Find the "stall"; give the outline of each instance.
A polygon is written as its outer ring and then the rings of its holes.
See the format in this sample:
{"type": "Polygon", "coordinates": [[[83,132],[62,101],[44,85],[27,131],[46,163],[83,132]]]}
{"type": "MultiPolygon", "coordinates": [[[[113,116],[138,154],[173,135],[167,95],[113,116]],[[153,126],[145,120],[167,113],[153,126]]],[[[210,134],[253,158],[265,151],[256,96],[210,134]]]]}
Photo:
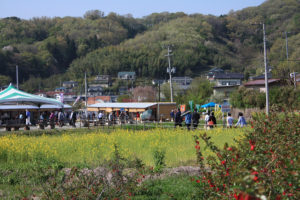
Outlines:
{"type": "MultiPolygon", "coordinates": [[[[25,110],[32,111],[37,109],[38,117],[40,112],[43,107],[47,110],[47,106],[56,106],[55,109],[64,109],[64,104],[59,101],[55,99],[47,98],[27,93],[23,91],[16,89],[11,83],[8,88],[0,92],[0,114],[1,126],[9,130],[13,127],[16,131],[21,127],[25,126],[25,122],[19,119],[19,114],[25,112],[25,110]]],[[[30,128],[26,126],[28,130],[30,128]]]]}
{"type": "Polygon", "coordinates": [[[145,103],[135,102],[131,102],[133,103],[99,103],[88,106],[88,111],[91,112],[99,112],[101,111],[107,113],[114,112],[120,112],[120,110],[130,113],[142,113],[150,109],[152,114],[149,118],[149,120],[170,120],[170,114],[171,110],[176,109],[176,103],[162,102],[157,103],[153,102],[145,103]]]}

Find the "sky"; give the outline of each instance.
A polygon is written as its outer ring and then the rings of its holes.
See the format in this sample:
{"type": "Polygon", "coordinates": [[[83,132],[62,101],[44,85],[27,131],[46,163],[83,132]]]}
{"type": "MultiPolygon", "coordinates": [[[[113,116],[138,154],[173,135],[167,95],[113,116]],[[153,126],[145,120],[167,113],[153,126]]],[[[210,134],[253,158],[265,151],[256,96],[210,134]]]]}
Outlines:
{"type": "Polygon", "coordinates": [[[180,0],[106,0],[0,0],[0,18],[15,16],[24,19],[30,19],[34,17],[40,17],[44,16],[49,17],[63,17],[67,16],[78,17],[83,17],[84,13],[89,10],[98,10],[103,11],[106,16],[111,12],[114,12],[120,15],[131,14],[137,19],[155,12],[184,12],[187,14],[201,13],[202,14],[210,14],[218,16],[222,14],[228,14],[228,12],[232,10],[236,11],[251,6],[258,6],[266,0],[180,0]]]}

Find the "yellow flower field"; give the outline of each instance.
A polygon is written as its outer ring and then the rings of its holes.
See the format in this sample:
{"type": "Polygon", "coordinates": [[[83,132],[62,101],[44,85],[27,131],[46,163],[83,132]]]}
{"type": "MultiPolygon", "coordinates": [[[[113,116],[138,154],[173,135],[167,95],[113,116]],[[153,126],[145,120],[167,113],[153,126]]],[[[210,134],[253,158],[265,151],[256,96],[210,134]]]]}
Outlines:
{"type": "MultiPolygon", "coordinates": [[[[11,135],[0,137],[0,161],[9,163],[9,164],[25,162],[30,162],[38,160],[55,160],[64,163],[69,166],[77,164],[82,164],[90,166],[98,166],[106,160],[111,160],[114,150],[114,144],[117,144],[120,152],[123,157],[130,159],[139,158],[148,166],[153,166],[153,152],[157,149],[166,150],[166,162],[167,166],[174,166],[195,163],[196,159],[194,139],[192,136],[204,131],[189,131],[176,129],[155,129],[144,131],[129,131],[118,129],[108,134],[97,130],[91,133],[68,133],[67,130],[65,134],[59,135],[25,136],[11,135]]],[[[211,138],[219,147],[223,147],[224,143],[234,144],[234,138],[238,139],[243,136],[245,129],[223,129],[219,128],[207,131],[211,138]]],[[[210,154],[210,150],[205,150],[204,155],[206,156],[210,154]]],[[[204,148],[204,143],[200,142],[201,148],[204,148]]]]}

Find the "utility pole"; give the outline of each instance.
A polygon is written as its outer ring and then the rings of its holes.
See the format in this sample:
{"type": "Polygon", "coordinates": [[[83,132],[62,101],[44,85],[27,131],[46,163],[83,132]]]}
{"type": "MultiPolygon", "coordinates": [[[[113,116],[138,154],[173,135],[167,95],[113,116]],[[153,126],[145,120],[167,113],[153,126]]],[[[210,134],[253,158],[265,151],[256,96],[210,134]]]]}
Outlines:
{"type": "Polygon", "coordinates": [[[264,57],[265,73],[265,86],[266,92],[265,90],[266,94],[266,113],[268,116],[269,112],[269,96],[268,79],[268,74],[267,57],[266,42],[265,29],[265,25],[263,22],[262,26],[263,24],[263,34],[264,50],[264,57]]]}
{"type": "Polygon", "coordinates": [[[85,103],[86,111],[85,109],[86,119],[88,117],[87,114],[87,82],[86,71],[85,74],[85,103]]]}
{"type": "Polygon", "coordinates": [[[173,102],[173,94],[172,79],[172,73],[175,73],[175,68],[171,68],[171,61],[170,56],[171,58],[172,54],[169,54],[173,51],[170,49],[171,45],[169,45],[167,46],[168,50],[168,54],[164,56],[168,57],[168,65],[167,72],[169,73],[170,81],[170,90],[171,102],[173,102]]]}
{"type": "Polygon", "coordinates": [[[16,84],[18,90],[19,88],[19,83],[18,70],[18,65],[16,65],[16,84]]]}
{"type": "MultiPolygon", "coordinates": [[[[286,51],[287,63],[289,66],[289,62],[288,47],[288,32],[285,32],[286,47],[286,51]]],[[[293,71],[294,81],[294,86],[296,89],[296,76],[295,71],[293,71]]]]}

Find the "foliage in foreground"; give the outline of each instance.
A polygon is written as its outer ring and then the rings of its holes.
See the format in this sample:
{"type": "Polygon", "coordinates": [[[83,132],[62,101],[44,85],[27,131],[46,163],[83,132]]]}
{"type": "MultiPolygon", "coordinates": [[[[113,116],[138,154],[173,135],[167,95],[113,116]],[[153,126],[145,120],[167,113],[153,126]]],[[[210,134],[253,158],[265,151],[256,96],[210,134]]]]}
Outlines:
{"type": "Polygon", "coordinates": [[[299,175],[300,161],[299,157],[300,151],[300,142],[299,138],[300,128],[300,116],[294,113],[290,114],[284,113],[282,114],[272,113],[268,116],[264,114],[254,115],[251,123],[252,129],[239,143],[238,148],[226,145],[223,150],[220,149],[211,142],[210,137],[206,134],[200,134],[200,136],[195,138],[197,154],[201,169],[201,176],[196,180],[201,190],[205,189],[204,197],[212,199],[230,199],[234,198],[239,200],[250,199],[299,199],[300,195],[300,182],[299,175]],[[203,140],[210,149],[215,153],[216,157],[203,158],[202,150],[200,150],[199,139],[203,140]],[[211,171],[205,170],[205,162],[210,165],[211,171]]]}

